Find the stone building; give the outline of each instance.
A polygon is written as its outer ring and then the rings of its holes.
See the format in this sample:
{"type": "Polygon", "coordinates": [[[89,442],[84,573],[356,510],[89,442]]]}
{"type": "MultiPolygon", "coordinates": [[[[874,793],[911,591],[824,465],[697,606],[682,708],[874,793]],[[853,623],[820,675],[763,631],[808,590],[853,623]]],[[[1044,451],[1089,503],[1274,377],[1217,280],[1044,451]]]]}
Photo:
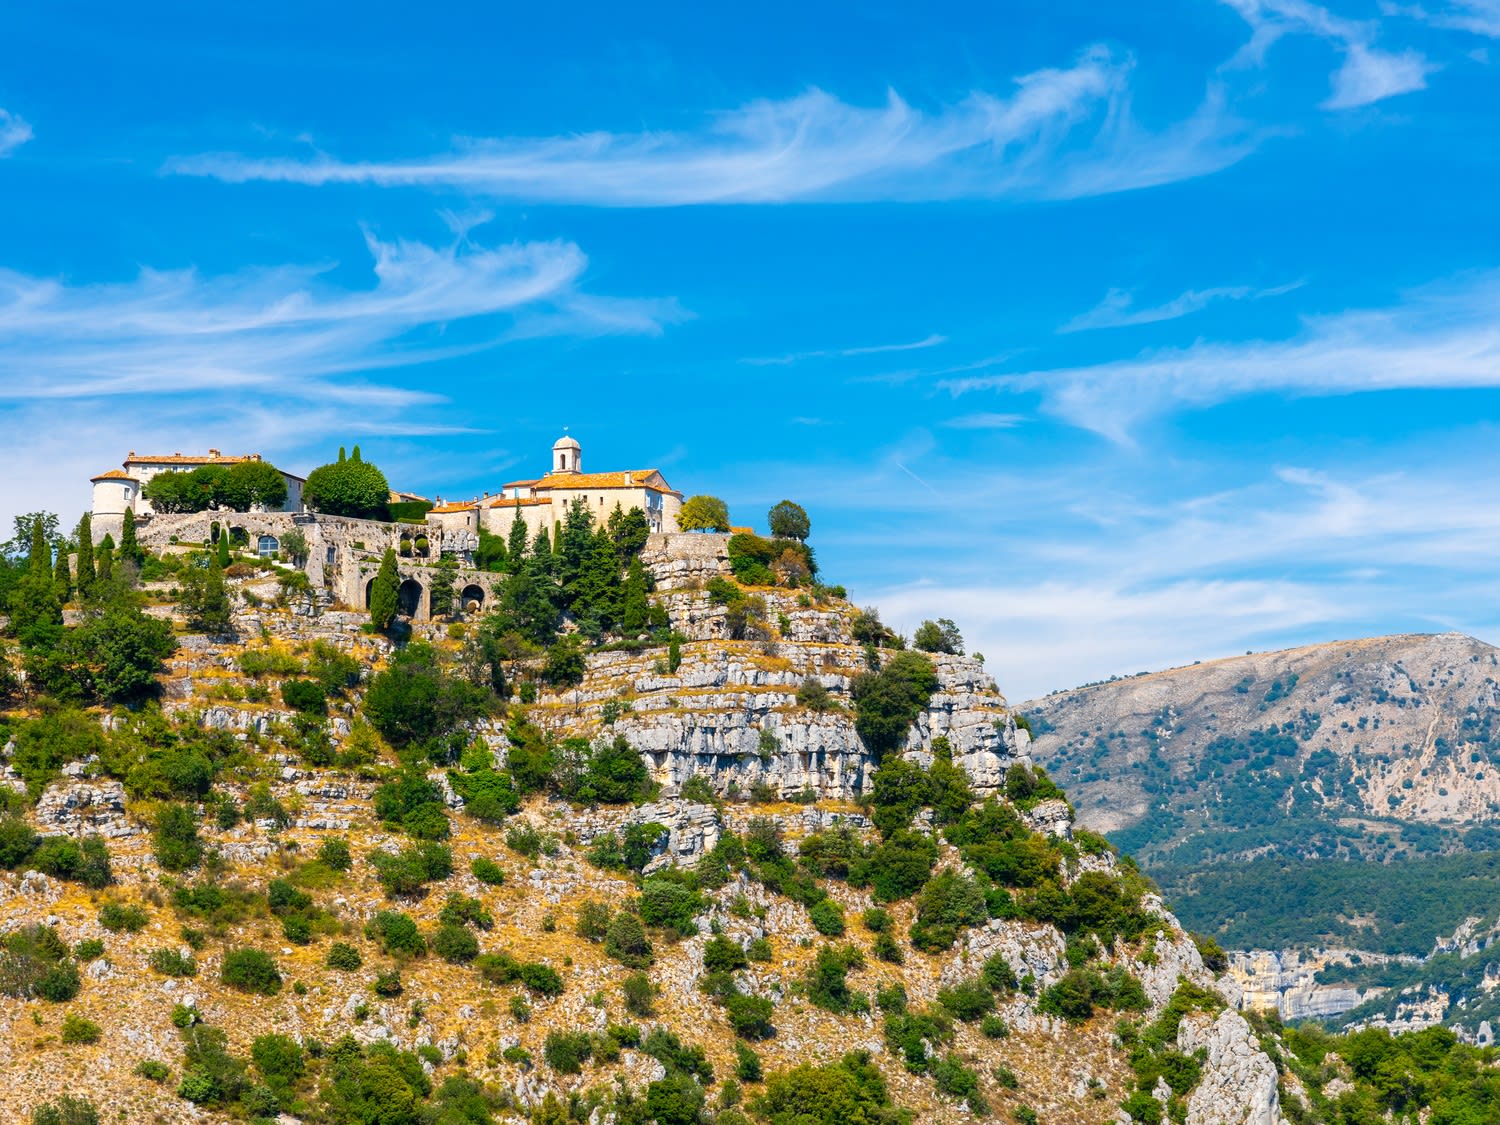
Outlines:
{"type": "Polygon", "coordinates": [[[595,473],[582,472],[580,442],[567,435],[554,443],[549,471],[539,478],[513,481],[504,484],[499,493],[461,502],[440,503],[428,513],[428,523],[445,530],[485,531],[505,538],[518,518],[525,523],[529,539],[545,528],[550,535],[558,524],[562,523],[575,500],[581,500],[600,522],[607,520],[617,505],[623,510],[641,509],[653,533],[677,532],[677,517],[683,498],[655,468],[595,473]]]}
{"type": "MultiPolygon", "coordinates": [[[[91,518],[95,539],[101,539],[108,532],[118,538],[124,513],[129,509],[138,517],[153,515],[152,506],[143,494],[146,484],[159,473],[176,471],[187,472],[206,465],[228,466],[249,461],[261,461],[261,454],[227,455],[211,448],[206,455],[185,455],[179,452],[168,455],[140,455],[131,450],[121,468],[109,470],[91,478],[93,489],[91,518]]],[[[300,512],[303,507],[302,495],[305,479],[279,469],[287,487],[287,497],[279,512],[300,512]]]]}

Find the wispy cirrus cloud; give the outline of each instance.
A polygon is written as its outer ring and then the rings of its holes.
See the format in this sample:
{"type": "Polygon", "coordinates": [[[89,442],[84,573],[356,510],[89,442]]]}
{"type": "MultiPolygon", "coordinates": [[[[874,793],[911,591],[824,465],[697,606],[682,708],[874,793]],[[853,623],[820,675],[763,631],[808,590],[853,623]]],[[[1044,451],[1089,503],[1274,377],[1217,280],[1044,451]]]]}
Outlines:
{"type": "Polygon", "coordinates": [[[362,290],[336,288],[325,279],[333,264],[270,267],[210,278],[193,271],[144,271],[128,282],[77,286],[0,269],[0,400],[175,394],[260,387],[320,400],[353,397],[366,404],[394,406],[433,399],[429,393],[347,380],[360,373],[410,366],[438,357],[544,331],[580,334],[657,332],[683,314],[673,301],[624,300],[587,294],[580,285],[588,258],[571,242],[535,242],[483,248],[461,240],[443,248],[405,240],[386,242],[366,233],[375,284],[362,290]],[[445,326],[467,323],[483,326],[461,342],[442,338],[445,326]]]}
{"type": "Polygon", "coordinates": [[[1189,290],[1163,304],[1142,308],[1135,307],[1133,292],[1112,288],[1095,308],[1073,318],[1058,329],[1061,334],[1090,330],[1136,326],[1181,318],[1197,312],[1216,302],[1254,300],[1281,295],[1301,287],[1301,281],[1286,285],[1263,289],[1242,286],[1189,290]]]}
{"type": "Polygon", "coordinates": [[[1500,38],[1500,0],[1442,0],[1436,5],[1382,3],[1382,10],[1391,15],[1407,16],[1441,28],[1463,31],[1492,38],[1500,38]]]}
{"type": "Polygon", "coordinates": [[[80,285],[0,269],[0,413],[9,436],[0,451],[0,472],[13,486],[0,493],[0,527],[20,504],[74,512],[87,502],[88,477],[122,456],[125,434],[134,447],[255,449],[301,462],[306,450],[338,433],[407,438],[471,433],[487,425],[488,413],[451,407],[439,378],[410,376],[420,365],[541,333],[584,335],[657,333],[684,315],[674,301],[620,299],[589,294],[582,286],[588,258],[571,242],[538,242],[482,247],[461,239],[446,247],[367,236],[373,281],[365,288],[341,287],[329,278],[334,263],[277,266],[209,277],[194,271],[144,271],[127,282],[80,285]]]}
{"type": "Polygon", "coordinates": [[[1376,22],[1345,19],[1307,0],[1220,0],[1238,12],[1252,28],[1252,38],[1233,62],[1240,65],[1261,65],[1271,45],[1287,35],[1310,35],[1331,43],[1344,59],[1332,76],[1330,93],[1322,108],[1336,110],[1356,108],[1425,88],[1427,75],[1437,68],[1416,50],[1389,51],[1374,46],[1379,28],[1376,22]]]}
{"type": "Polygon", "coordinates": [[[994,430],[1014,428],[1027,420],[1025,415],[1014,413],[980,412],[953,417],[942,423],[946,428],[965,430],[994,430]]]}
{"type": "Polygon", "coordinates": [[[1288,340],[1233,343],[1200,342],[1185,348],[1153,350],[1136,357],[1087,366],[951,379],[938,385],[955,395],[987,391],[1039,393],[1044,411],[1127,445],[1135,428],[1148,417],[1183,409],[1201,408],[1259,392],[1317,396],[1399,389],[1500,388],[1500,271],[1416,290],[1395,306],[1308,319],[1299,335],[1288,340]]]}
{"type": "Polygon", "coordinates": [[[29,123],[19,116],[0,107],[0,158],[6,157],[33,137],[33,131],[29,123]]]}
{"type": "Polygon", "coordinates": [[[1084,50],[1070,66],[1022,74],[1004,95],[977,90],[960,102],[925,113],[891,92],[883,106],[857,106],[816,88],[786,100],[758,100],[719,116],[700,132],[591,133],[566,137],[469,139],[444,154],[413,160],[342,160],[320,153],[304,159],[219,153],[175,158],[165,171],[237,182],[259,180],[315,185],[346,183],[445,187],[485,197],[590,205],[642,207],[745,203],[948,200],[966,198],[1069,198],[1132,190],[1206,175],[1235,163],[1253,150],[1263,136],[1230,113],[1217,89],[1175,123],[1157,131],[1142,126],[1131,113],[1131,59],[1100,45],[1084,50]]]}
{"type": "Polygon", "coordinates": [[[922,350],[946,343],[948,338],[939,334],[931,334],[925,338],[912,342],[813,350],[772,357],[754,357],[742,359],[741,363],[754,366],[788,366],[804,360],[824,358],[845,358],[899,352],[922,350]]]}

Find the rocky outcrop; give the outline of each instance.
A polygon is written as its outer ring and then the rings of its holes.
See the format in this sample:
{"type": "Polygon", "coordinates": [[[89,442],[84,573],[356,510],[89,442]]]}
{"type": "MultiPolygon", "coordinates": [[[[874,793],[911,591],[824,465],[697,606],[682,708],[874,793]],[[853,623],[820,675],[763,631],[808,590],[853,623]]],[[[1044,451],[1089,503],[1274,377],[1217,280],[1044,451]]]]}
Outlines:
{"type": "Polygon", "coordinates": [[[1183,1053],[1191,1055],[1200,1050],[1205,1052],[1201,1080],[1188,1097],[1186,1125],[1282,1125],[1276,1070],[1269,1057],[1261,1050],[1245,1019],[1235,1012],[1224,1011],[1215,1018],[1199,1012],[1185,1017],[1179,1030],[1178,1043],[1183,1053]]]}
{"type": "Polygon", "coordinates": [[[1240,1010],[1275,1011],[1283,1021],[1311,1018],[1323,1019],[1340,1015],[1381,994],[1383,989],[1361,989],[1349,986],[1318,983],[1317,974],[1328,966],[1379,965],[1394,962],[1417,964],[1419,959],[1343,949],[1304,950],[1255,950],[1231,954],[1227,976],[1241,989],[1240,1010]]]}
{"type": "Polygon", "coordinates": [[[53,784],[40,797],[34,810],[34,817],[38,827],[43,834],[64,834],[74,836],[93,834],[112,839],[126,838],[137,834],[141,830],[126,818],[126,797],[122,783],[115,781],[69,781],[53,784]]]}

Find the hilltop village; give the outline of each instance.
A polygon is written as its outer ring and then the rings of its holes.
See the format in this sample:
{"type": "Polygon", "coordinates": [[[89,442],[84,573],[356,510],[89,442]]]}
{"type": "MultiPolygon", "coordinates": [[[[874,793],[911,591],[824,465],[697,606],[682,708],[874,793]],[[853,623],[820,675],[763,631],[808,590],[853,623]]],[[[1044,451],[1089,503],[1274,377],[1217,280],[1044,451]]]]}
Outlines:
{"type": "Polygon", "coordinates": [[[483,533],[510,543],[523,527],[529,543],[541,535],[555,537],[575,505],[581,504],[601,523],[616,511],[640,513],[650,535],[677,533],[683,498],[656,469],[583,473],[581,443],[566,435],[553,444],[548,472],[536,478],[508,482],[495,492],[464,502],[429,501],[414,494],[389,491],[386,502],[306,504],[306,479],[269,465],[258,454],[226,455],[214,448],[205,455],[127,455],[121,467],[92,477],[91,525],[94,542],[120,539],[127,511],[142,545],[160,551],[177,545],[216,541],[221,530],[265,559],[279,556],[288,534],[298,546],[297,562],[326,601],[367,609],[372,580],[387,547],[396,548],[402,564],[402,612],[419,621],[431,616],[429,562],[446,556],[458,561],[462,599],[482,607],[486,586],[473,566],[483,533]],[[262,482],[261,495],[246,487],[243,503],[191,502],[180,495],[193,489],[192,478],[215,480],[237,474],[262,482]]]}

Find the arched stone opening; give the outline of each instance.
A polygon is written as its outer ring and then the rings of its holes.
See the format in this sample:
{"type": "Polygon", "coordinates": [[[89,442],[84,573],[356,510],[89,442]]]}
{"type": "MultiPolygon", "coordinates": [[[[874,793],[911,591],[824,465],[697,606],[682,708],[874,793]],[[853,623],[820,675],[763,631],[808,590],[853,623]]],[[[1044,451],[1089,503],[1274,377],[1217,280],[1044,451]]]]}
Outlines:
{"type": "Polygon", "coordinates": [[[459,599],[460,609],[465,613],[482,611],[485,599],[485,591],[480,585],[472,583],[463,587],[459,599]]]}
{"type": "Polygon", "coordinates": [[[366,581],[364,591],[364,608],[368,610],[371,605],[372,592],[375,582],[375,578],[373,577],[366,581]]]}
{"type": "Polygon", "coordinates": [[[263,534],[257,538],[257,553],[260,558],[267,559],[275,558],[279,554],[280,547],[278,539],[274,535],[263,534]]]}
{"type": "Polygon", "coordinates": [[[401,613],[412,618],[419,616],[423,603],[425,591],[421,584],[413,579],[406,579],[401,583],[398,593],[398,605],[401,613]]]}
{"type": "Polygon", "coordinates": [[[245,527],[236,525],[229,528],[229,540],[231,548],[239,549],[248,548],[250,541],[249,532],[245,527]]]}

